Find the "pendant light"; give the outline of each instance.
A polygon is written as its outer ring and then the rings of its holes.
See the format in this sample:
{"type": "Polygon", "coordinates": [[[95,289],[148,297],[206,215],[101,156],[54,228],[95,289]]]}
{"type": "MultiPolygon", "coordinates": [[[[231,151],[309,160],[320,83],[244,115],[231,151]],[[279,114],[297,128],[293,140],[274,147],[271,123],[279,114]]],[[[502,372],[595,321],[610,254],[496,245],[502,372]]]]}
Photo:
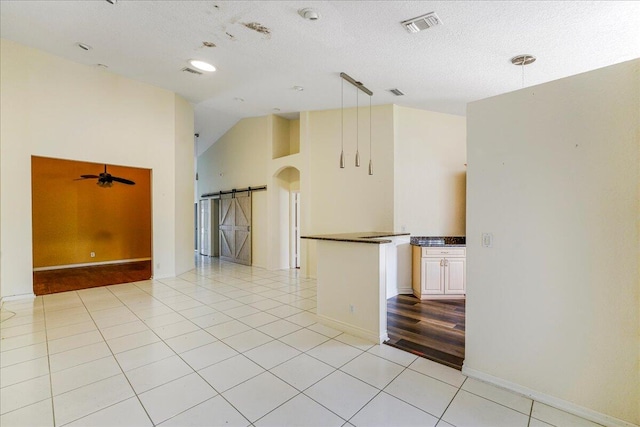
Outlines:
{"type": "Polygon", "coordinates": [[[372,117],[371,113],[372,109],[371,102],[371,94],[369,97],[369,123],[370,127],[369,131],[370,147],[370,157],[368,169],[368,173],[369,175],[373,175],[372,151],[372,117]]]}
{"type": "Polygon", "coordinates": [[[369,95],[369,141],[370,155],[368,171],[368,175],[373,175],[372,148],[372,103],[371,98],[374,93],[364,86],[361,82],[357,81],[350,76],[341,71],[340,76],[343,79],[341,89],[341,143],[340,168],[345,168],[344,145],[344,79],[356,87],[356,142],[355,165],[356,167],[360,167],[361,163],[359,149],[359,90],[369,95]]]}
{"type": "Polygon", "coordinates": [[[341,145],[340,164],[340,168],[345,168],[344,147],[344,80],[342,80],[341,87],[341,145]]]}
{"type": "Polygon", "coordinates": [[[359,143],[359,90],[360,89],[356,88],[356,146],[355,165],[356,167],[360,167],[359,143]]]}

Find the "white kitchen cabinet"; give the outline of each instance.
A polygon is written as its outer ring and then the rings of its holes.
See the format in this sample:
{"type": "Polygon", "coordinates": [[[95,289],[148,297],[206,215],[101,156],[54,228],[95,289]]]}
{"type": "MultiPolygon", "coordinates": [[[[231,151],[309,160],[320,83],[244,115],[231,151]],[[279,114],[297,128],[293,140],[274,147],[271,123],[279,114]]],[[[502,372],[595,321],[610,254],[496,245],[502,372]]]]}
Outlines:
{"type": "Polygon", "coordinates": [[[413,246],[413,272],[412,287],[415,296],[421,299],[456,298],[463,298],[466,292],[466,248],[456,247],[446,247],[438,248],[413,246]]]}

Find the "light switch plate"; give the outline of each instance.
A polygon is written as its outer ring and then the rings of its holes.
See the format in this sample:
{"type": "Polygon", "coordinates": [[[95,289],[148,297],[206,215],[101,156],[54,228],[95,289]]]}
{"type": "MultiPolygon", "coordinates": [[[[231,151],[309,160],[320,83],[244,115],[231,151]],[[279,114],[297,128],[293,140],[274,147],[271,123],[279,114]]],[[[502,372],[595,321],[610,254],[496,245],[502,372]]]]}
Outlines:
{"type": "Polygon", "coordinates": [[[482,246],[487,248],[491,248],[493,245],[493,234],[491,233],[483,233],[482,236],[482,246]]]}

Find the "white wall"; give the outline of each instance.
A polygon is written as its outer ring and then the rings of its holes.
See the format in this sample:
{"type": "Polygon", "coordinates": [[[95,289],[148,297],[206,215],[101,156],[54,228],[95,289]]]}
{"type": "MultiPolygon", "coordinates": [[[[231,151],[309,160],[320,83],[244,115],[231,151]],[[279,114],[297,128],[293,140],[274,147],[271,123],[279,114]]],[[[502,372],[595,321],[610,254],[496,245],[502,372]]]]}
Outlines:
{"type": "Polygon", "coordinates": [[[193,210],[194,180],[194,111],[190,103],[175,94],[175,183],[180,181],[181,185],[175,185],[175,233],[176,237],[175,244],[176,251],[175,262],[175,273],[179,274],[194,268],[194,214],[193,210]],[[188,228],[193,231],[189,233],[182,232],[188,228]],[[190,205],[190,209],[185,208],[190,205]]]}
{"type": "Polygon", "coordinates": [[[466,193],[466,117],[433,112],[411,108],[395,106],[394,111],[394,198],[394,228],[398,231],[405,230],[413,235],[434,236],[465,235],[466,193]]]}
{"type": "MultiPolygon", "coordinates": [[[[468,106],[467,325],[465,370],[521,388],[567,408],[598,418],[597,413],[640,425],[640,374],[639,363],[640,325],[639,274],[640,238],[638,230],[640,205],[640,59],[473,103],[468,106]],[[481,233],[494,233],[493,248],[481,248],[481,233]]],[[[613,422],[601,417],[600,422],[613,422]]]]}
{"type": "Polygon", "coordinates": [[[372,113],[372,136],[374,175],[368,176],[369,144],[369,127],[368,116],[361,108],[359,133],[360,143],[361,167],[354,167],[356,147],[356,109],[345,109],[344,118],[344,149],[346,160],[346,166],[343,170],[339,166],[341,135],[341,109],[309,112],[307,141],[301,140],[301,144],[308,144],[309,154],[309,173],[311,198],[308,214],[310,218],[310,228],[304,231],[313,234],[370,231],[389,231],[393,229],[394,177],[393,105],[374,106],[372,113]]]}
{"type": "MultiPolygon", "coordinates": [[[[0,260],[1,264],[0,296],[32,294],[32,256],[30,159],[33,155],[130,166],[152,169],[153,239],[154,276],[161,277],[181,273],[184,267],[182,245],[193,232],[191,222],[183,223],[177,219],[192,216],[193,203],[190,192],[189,203],[182,208],[176,205],[176,196],[192,187],[192,174],[182,174],[182,168],[189,165],[177,164],[176,152],[186,153],[189,148],[182,146],[182,138],[176,143],[176,111],[180,112],[181,124],[190,113],[190,107],[177,100],[174,93],[124,78],[100,69],[74,63],[7,40],[1,40],[0,53],[0,122],[1,178],[0,182],[1,212],[0,260]]],[[[179,135],[186,134],[188,125],[180,125],[179,135]]],[[[192,139],[189,146],[193,149],[192,139]]]]}
{"type": "Polygon", "coordinates": [[[267,172],[267,163],[271,156],[271,146],[268,137],[268,116],[247,118],[241,120],[208,149],[198,157],[198,194],[241,188],[264,185],[267,172]]]}

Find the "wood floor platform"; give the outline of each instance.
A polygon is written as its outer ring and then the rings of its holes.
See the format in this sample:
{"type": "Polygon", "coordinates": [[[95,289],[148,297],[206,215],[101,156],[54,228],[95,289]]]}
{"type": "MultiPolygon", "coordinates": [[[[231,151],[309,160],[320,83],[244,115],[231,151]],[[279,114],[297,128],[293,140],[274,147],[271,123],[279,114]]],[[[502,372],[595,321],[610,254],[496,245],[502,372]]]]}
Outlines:
{"type": "Polygon", "coordinates": [[[145,280],[150,279],[152,274],[151,267],[151,260],[144,261],[116,264],[83,267],[33,272],[33,290],[36,295],[43,295],[55,293],[96,287],[145,280]]]}
{"type": "Polygon", "coordinates": [[[389,340],[384,343],[460,370],[464,359],[465,351],[465,300],[461,299],[421,301],[412,295],[399,295],[387,300],[387,327],[389,340]]]}

